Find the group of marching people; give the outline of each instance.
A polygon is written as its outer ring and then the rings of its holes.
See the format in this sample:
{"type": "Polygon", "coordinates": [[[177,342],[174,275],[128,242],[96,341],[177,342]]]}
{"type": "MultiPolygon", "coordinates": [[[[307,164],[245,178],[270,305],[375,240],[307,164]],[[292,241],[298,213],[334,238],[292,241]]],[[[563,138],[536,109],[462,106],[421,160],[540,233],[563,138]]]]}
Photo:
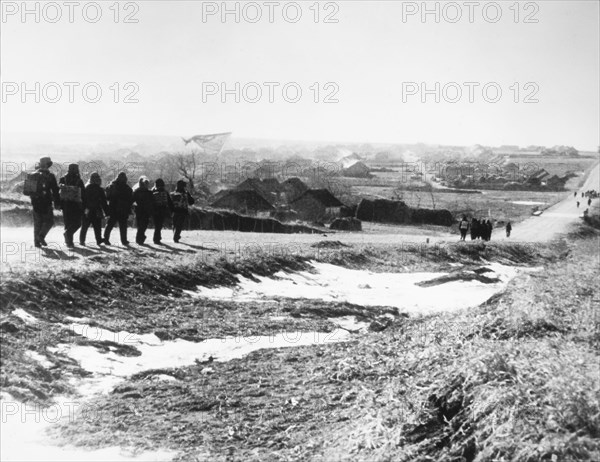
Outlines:
{"type": "MultiPolygon", "coordinates": [[[[493,229],[493,225],[490,219],[483,219],[479,220],[473,217],[470,222],[464,214],[459,224],[459,228],[461,235],[460,240],[465,241],[468,233],[470,232],[471,240],[481,239],[485,241],[490,241],[491,239],[493,229]]],[[[509,221],[506,227],[507,237],[510,236],[510,231],[513,229],[509,221]]]]}
{"type": "Polygon", "coordinates": [[[85,246],[88,229],[92,226],[97,245],[111,245],[110,238],[113,228],[118,224],[121,243],[126,246],[130,244],[127,237],[128,219],[134,208],[137,228],[136,243],[142,246],[146,240],[146,234],[151,218],[154,224],[153,243],[160,245],[162,238],[162,230],[166,219],[172,216],[174,234],[173,239],[175,243],[179,242],[186,218],[189,213],[188,207],[194,204],[194,199],[187,190],[187,184],[183,179],[177,182],[175,191],[170,193],[165,190],[165,182],[160,178],[155,180],[154,187],[150,189],[150,180],[144,176],[140,177],[135,187],[131,189],[125,172],[120,172],[115,180],[103,189],[101,176],[96,172],[91,174],[85,185],[81,177],[78,164],[70,164],[66,175],[57,181],[55,175],[49,171],[53,161],[48,157],[43,157],[39,163],[39,167],[33,175],[31,182],[35,182],[34,186],[29,185],[24,192],[30,196],[33,208],[34,228],[34,246],[39,247],[46,246],[45,237],[54,224],[53,208],[63,211],[64,225],[64,235],[66,246],[73,249],[75,233],[79,230],[79,244],[85,246]],[[102,218],[109,217],[102,235],[102,218]]]}
{"type": "MultiPolygon", "coordinates": [[[[582,192],[580,193],[582,199],[586,197],[589,199],[587,199],[587,203],[588,209],[584,210],[584,214],[586,217],[589,211],[589,207],[591,206],[593,197],[594,198],[598,198],[599,195],[597,191],[593,190],[587,190],[589,191],[582,192]]],[[[579,200],[576,201],[577,208],[579,208],[580,204],[579,200]]],[[[577,191],[574,192],[574,196],[577,200],[577,191]]]]}

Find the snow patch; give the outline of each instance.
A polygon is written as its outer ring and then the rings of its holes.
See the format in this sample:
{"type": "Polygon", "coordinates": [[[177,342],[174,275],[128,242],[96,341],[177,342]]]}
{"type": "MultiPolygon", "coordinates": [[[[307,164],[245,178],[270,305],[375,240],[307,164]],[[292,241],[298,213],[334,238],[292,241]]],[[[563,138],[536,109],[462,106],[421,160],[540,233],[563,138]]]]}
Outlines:
{"type": "Polygon", "coordinates": [[[527,201],[511,201],[511,203],[519,205],[542,205],[546,204],[545,202],[527,201]]]}
{"type": "Polygon", "coordinates": [[[18,309],[13,310],[12,314],[27,323],[33,323],[37,322],[37,318],[30,314],[21,308],[16,308],[18,309]]]}
{"type": "Polygon", "coordinates": [[[270,277],[255,276],[257,282],[245,277],[238,277],[239,283],[232,287],[209,288],[200,286],[192,296],[239,302],[255,302],[286,298],[293,299],[316,299],[335,302],[346,302],[363,306],[388,306],[398,308],[400,312],[425,315],[437,312],[457,310],[477,306],[505,288],[507,282],[516,275],[518,270],[512,267],[495,264],[486,265],[493,271],[485,275],[500,279],[499,283],[487,284],[476,281],[454,281],[430,287],[418,287],[417,283],[437,278],[449,274],[428,272],[414,273],[375,273],[370,271],[349,269],[331,264],[312,262],[313,271],[305,271],[289,273],[281,271],[270,277]]]}
{"type": "Polygon", "coordinates": [[[40,363],[43,367],[48,368],[54,366],[54,363],[53,363],[47,359],[47,357],[35,351],[27,351],[25,354],[29,357],[40,363]]]}

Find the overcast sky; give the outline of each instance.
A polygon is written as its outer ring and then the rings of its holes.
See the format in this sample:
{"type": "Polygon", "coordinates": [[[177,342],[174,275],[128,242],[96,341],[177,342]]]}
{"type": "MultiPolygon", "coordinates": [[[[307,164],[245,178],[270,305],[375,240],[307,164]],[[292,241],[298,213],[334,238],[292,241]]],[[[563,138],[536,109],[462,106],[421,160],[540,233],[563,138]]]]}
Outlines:
{"type": "MultiPolygon", "coordinates": [[[[310,2],[300,2],[301,19],[293,23],[297,8],[284,1],[275,6],[271,24],[268,5],[260,1],[249,7],[240,2],[240,16],[202,15],[222,2],[170,1],[143,1],[121,6],[117,23],[110,2],[100,2],[102,15],[96,24],[85,20],[82,11],[85,1],[76,6],[71,24],[68,7],[58,1],[63,16],[55,23],[56,7],[40,8],[39,24],[33,14],[21,17],[21,2],[4,2],[1,28],[2,131],[179,135],[185,136],[229,130],[241,137],[311,140],[461,144],[573,145],[578,148],[596,150],[599,143],[599,1],[521,2],[518,9],[509,7],[515,2],[500,2],[502,17],[493,23],[498,10],[487,2],[478,2],[470,22],[468,4],[455,2],[463,16],[456,21],[457,8],[440,1],[439,24],[432,13],[423,19],[419,12],[407,15],[422,2],[364,1],[320,2],[318,23],[310,2]],[[250,85],[238,104],[232,95],[203,95],[203,83],[224,83],[229,90],[256,81],[264,93],[258,103],[252,103],[256,88],[250,85]],[[54,85],[48,85],[38,104],[30,94],[23,104],[20,87],[11,84],[25,82],[29,90],[56,81],[64,93],[56,104],[47,101],[56,97],[54,85]],[[85,102],[81,87],[91,81],[103,91],[98,103],[85,102]],[[409,82],[424,83],[432,90],[439,81],[441,100],[437,104],[432,93],[423,104],[419,88],[409,82]],[[287,98],[293,100],[299,87],[303,92],[297,103],[286,102],[281,90],[289,82],[287,98]],[[65,82],[78,82],[71,104],[65,82]],[[137,86],[136,103],[122,102],[137,86]],[[266,82],[275,82],[272,104],[266,82]],[[119,102],[114,102],[115,93],[113,83],[119,82],[119,102]],[[464,82],[471,82],[473,103],[464,82]],[[124,23],[127,13],[138,23],[124,23]],[[316,81],[319,87],[318,102],[314,102],[316,81]],[[453,81],[463,93],[459,99],[453,81]],[[258,9],[263,15],[253,24],[258,9]],[[327,96],[339,102],[324,103],[327,96]],[[417,94],[403,94],[403,88],[417,94]],[[486,95],[481,90],[488,83],[486,95]]],[[[86,18],[93,21],[96,10],[88,6],[86,18]]],[[[89,87],[87,97],[94,99],[94,87],[89,87]]]]}

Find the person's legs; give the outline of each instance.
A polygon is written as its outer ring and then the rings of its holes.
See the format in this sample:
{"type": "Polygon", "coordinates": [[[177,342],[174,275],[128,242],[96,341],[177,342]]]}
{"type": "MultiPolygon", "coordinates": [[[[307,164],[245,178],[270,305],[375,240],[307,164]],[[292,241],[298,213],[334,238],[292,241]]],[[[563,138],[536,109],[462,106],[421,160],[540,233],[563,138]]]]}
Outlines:
{"type": "Polygon", "coordinates": [[[136,243],[140,244],[144,244],[146,237],[145,233],[149,225],[150,216],[143,214],[139,214],[136,216],[137,226],[136,239],[136,243]]]}
{"type": "Polygon", "coordinates": [[[120,233],[121,243],[124,245],[128,245],[129,243],[127,239],[127,234],[128,218],[129,217],[125,216],[124,217],[120,217],[118,218],[120,233]]]}
{"type": "Polygon", "coordinates": [[[103,241],[101,231],[102,220],[101,216],[98,215],[94,215],[90,221],[93,228],[96,241],[97,245],[101,245],[103,241]]]}
{"type": "Polygon", "coordinates": [[[176,243],[180,240],[183,227],[185,219],[185,215],[176,213],[173,217],[174,238],[173,236],[173,238],[176,243]]]}
{"type": "Polygon", "coordinates": [[[64,211],[65,240],[68,245],[74,245],[74,236],[77,231],[81,225],[81,212],[78,208],[72,207],[64,211]]]}
{"type": "Polygon", "coordinates": [[[38,238],[42,245],[46,245],[45,238],[50,230],[54,225],[54,216],[51,207],[48,211],[42,214],[41,223],[39,231],[38,238]]]}
{"type": "Polygon", "coordinates": [[[34,245],[37,247],[41,247],[41,243],[39,237],[43,218],[41,213],[37,212],[34,209],[33,214],[33,227],[34,241],[34,245]]]}
{"type": "Polygon", "coordinates": [[[161,214],[155,214],[153,218],[154,224],[154,229],[153,242],[156,244],[160,244],[162,239],[162,237],[161,232],[163,227],[164,221],[164,216],[161,214]]]}
{"type": "Polygon", "coordinates": [[[114,214],[109,216],[106,227],[104,233],[104,243],[110,245],[110,235],[112,230],[117,222],[117,218],[114,214]]]}
{"type": "Polygon", "coordinates": [[[91,223],[91,221],[89,217],[85,214],[84,214],[82,218],[82,223],[79,236],[79,241],[81,245],[85,245],[87,233],[89,227],[91,223]]]}

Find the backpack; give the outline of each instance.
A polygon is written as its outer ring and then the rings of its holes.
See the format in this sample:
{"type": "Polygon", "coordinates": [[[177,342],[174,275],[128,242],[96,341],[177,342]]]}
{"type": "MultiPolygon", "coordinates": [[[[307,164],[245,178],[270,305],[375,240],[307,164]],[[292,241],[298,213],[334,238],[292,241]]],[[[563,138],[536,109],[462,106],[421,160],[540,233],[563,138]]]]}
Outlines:
{"type": "Polygon", "coordinates": [[[168,196],[166,191],[154,191],[153,194],[154,202],[157,207],[168,207],[168,196]]]}
{"type": "Polygon", "coordinates": [[[44,175],[44,173],[37,171],[39,172],[28,173],[23,184],[23,193],[25,196],[36,197],[42,197],[47,195],[50,193],[49,189],[50,175],[48,174],[44,175]]]}
{"type": "Polygon", "coordinates": [[[39,172],[27,173],[24,183],[23,190],[23,194],[27,196],[38,196],[43,195],[45,187],[42,176],[39,172]]]}
{"type": "Polygon", "coordinates": [[[466,220],[462,220],[460,223],[460,229],[467,229],[468,227],[468,222],[466,220]]]}
{"type": "Polygon", "coordinates": [[[60,198],[62,201],[71,202],[82,203],[82,199],[81,190],[79,186],[72,186],[61,184],[59,188],[60,198]]]}
{"type": "Polygon", "coordinates": [[[171,196],[174,208],[178,210],[187,210],[188,208],[188,201],[187,194],[184,193],[184,194],[176,192],[177,193],[172,193],[171,196]]]}

